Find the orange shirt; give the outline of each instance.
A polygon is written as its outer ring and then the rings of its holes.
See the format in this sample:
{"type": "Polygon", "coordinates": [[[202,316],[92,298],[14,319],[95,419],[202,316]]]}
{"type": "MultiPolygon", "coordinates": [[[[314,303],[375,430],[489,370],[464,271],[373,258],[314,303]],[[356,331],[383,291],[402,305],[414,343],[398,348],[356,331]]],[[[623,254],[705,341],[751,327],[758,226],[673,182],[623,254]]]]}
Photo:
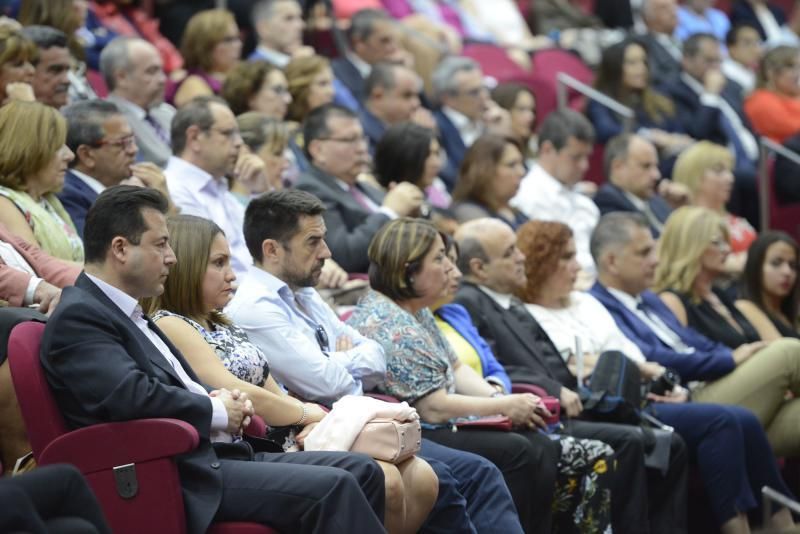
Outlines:
{"type": "Polygon", "coordinates": [[[797,133],[800,133],[800,98],[787,97],[765,89],[757,89],[745,101],[744,106],[745,112],[755,131],[759,134],[779,143],[783,143],[786,139],[797,133]]]}

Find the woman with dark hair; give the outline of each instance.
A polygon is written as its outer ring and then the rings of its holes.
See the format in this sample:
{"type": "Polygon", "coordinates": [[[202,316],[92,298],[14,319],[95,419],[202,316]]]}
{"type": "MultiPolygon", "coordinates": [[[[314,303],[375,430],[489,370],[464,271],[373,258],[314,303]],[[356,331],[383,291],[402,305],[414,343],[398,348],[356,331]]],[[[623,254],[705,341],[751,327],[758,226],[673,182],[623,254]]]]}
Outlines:
{"type": "Polygon", "coordinates": [[[461,223],[474,219],[489,216],[503,220],[515,229],[521,224],[528,220],[525,214],[508,204],[516,194],[525,173],[521,148],[515,139],[486,133],[474,142],[467,151],[461,165],[459,178],[453,193],[454,205],[453,209],[457,220],[461,223]]]}
{"type": "Polygon", "coordinates": [[[610,526],[610,489],[614,474],[608,468],[612,449],[603,442],[559,436],[551,440],[534,429],[545,426],[541,417],[548,413],[537,396],[530,394],[504,395],[471,368],[462,364],[438,329],[430,309],[448,287],[451,270],[456,269],[445,252],[445,240],[432,224],[421,219],[401,218],[386,223],[373,238],[368,251],[371,292],[362,299],[348,322],[366,336],[381,344],[386,358],[387,375],[379,390],[415,406],[423,422],[427,423],[426,437],[447,446],[482,455],[497,465],[503,473],[513,497],[526,532],[551,532],[551,507],[555,515],[553,527],[560,532],[605,532],[610,526]],[[512,432],[473,428],[452,432],[458,419],[496,414],[508,416],[518,430],[512,432]]]}
{"type": "Polygon", "coordinates": [[[606,95],[633,110],[635,114],[632,124],[626,125],[623,118],[608,108],[592,100],[587,107],[587,115],[594,126],[598,142],[603,143],[624,132],[627,126],[655,144],[665,156],[672,156],[692,142],[691,138],[684,134],[680,123],[677,119],[672,101],[651,87],[646,45],[636,38],[629,38],[604,50],[595,82],[595,88],[606,95]]]}
{"type": "Polygon", "coordinates": [[[536,121],[536,102],[535,95],[527,86],[516,83],[502,83],[492,90],[491,97],[500,107],[509,111],[511,120],[511,134],[517,141],[522,148],[523,156],[528,160],[532,160],[536,154],[536,144],[534,132],[534,128],[536,121]]]}
{"type": "Polygon", "coordinates": [[[233,113],[238,115],[251,111],[258,112],[277,120],[283,120],[292,99],[288,89],[288,83],[285,76],[281,70],[267,62],[262,60],[242,62],[231,69],[222,86],[221,95],[228,103],[233,113]]]}
{"type": "MultiPolygon", "coordinates": [[[[686,390],[679,388],[660,396],[649,395],[654,402],[647,410],[675,429],[686,442],[691,456],[696,459],[715,516],[722,532],[749,533],[746,510],[756,508],[761,487],[768,485],[790,497],[791,493],[782,480],[767,438],[757,418],[748,409],[712,403],[700,404],[687,401],[686,390]]],[[[643,376],[654,377],[664,372],[662,365],[647,361],[638,346],[626,338],[604,306],[590,294],[572,290],[579,267],[575,257],[575,245],[570,228],[561,222],[535,220],[525,224],[518,230],[518,245],[525,256],[526,285],[518,295],[564,357],[566,363],[574,363],[573,349],[578,338],[586,359],[594,360],[604,351],[620,351],[640,368],[643,376]]],[[[775,514],[774,521],[785,526],[793,524],[788,509],[783,508],[775,514]]]]}
{"type": "Polygon", "coordinates": [[[798,327],[798,310],[800,306],[800,287],[797,274],[800,248],[795,240],[785,232],[775,231],[764,231],[750,246],[741,285],[741,299],[736,301],[735,305],[756,330],[762,339],[768,341],[782,337],[800,338],[798,327]]]}

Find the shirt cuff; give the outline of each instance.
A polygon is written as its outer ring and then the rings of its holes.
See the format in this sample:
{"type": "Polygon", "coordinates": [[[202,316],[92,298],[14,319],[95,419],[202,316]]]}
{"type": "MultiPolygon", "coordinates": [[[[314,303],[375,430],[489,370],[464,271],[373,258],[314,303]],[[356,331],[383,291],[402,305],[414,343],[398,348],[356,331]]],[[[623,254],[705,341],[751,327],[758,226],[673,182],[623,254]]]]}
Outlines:
{"type": "Polygon", "coordinates": [[[390,208],[383,206],[381,206],[377,211],[384,214],[392,220],[399,218],[399,216],[395,211],[390,208]]]}
{"type": "Polygon", "coordinates": [[[505,386],[502,380],[499,379],[493,376],[484,377],[486,381],[494,386],[500,386],[503,390],[505,393],[505,386]]]}
{"type": "Polygon", "coordinates": [[[719,108],[721,103],[721,96],[706,92],[705,92],[701,94],[700,99],[701,104],[705,105],[710,107],[719,108]]]}
{"type": "Polygon", "coordinates": [[[25,293],[23,301],[23,305],[26,306],[32,304],[35,292],[39,284],[44,279],[33,276],[31,276],[28,286],[25,293]]]}
{"type": "Polygon", "coordinates": [[[220,399],[213,397],[209,397],[212,404],[212,408],[211,431],[226,431],[228,424],[228,418],[227,411],[223,403],[220,399]]]}

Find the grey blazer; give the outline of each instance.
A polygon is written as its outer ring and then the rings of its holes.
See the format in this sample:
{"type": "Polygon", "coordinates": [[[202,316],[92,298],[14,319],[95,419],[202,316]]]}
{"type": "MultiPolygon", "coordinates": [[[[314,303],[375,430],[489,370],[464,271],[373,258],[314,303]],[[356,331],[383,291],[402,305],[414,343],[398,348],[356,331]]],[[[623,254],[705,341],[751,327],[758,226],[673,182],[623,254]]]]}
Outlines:
{"type": "MultiPolygon", "coordinates": [[[[126,118],[134,133],[139,151],[138,160],[152,162],[164,169],[172,152],[171,147],[162,140],[151,125],[140,116],[140,112],[134,104],[113,94],[108,96],[107,100],[116,104],[126,118]]],[[[170,132],[171,123],[176,111],[170,104],[162,103],[150,109],[149,113],[167,134],[170,132]]]]}

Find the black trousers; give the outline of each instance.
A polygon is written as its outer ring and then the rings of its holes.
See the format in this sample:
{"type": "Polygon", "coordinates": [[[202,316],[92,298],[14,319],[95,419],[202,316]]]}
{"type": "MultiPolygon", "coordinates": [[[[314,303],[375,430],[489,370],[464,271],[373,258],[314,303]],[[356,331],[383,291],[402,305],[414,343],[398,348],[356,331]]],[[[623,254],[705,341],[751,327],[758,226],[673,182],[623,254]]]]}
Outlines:
{"type": "Polygon", "coordinates": [[[466,429],[456,432],[446,429],[424,430],[423,436],[433,441],[452,448],[477,454],[489,460],[496,465],[501,472],[510,491],[522,526],[526,533],[550,533],[552,524],[552,503],[555,489],[560,448],[559,444],[536,432],[508,432],[489,430],[466,429]]]}
{"type": "Polygon", "coordinates": [[[34,534],[105,534],[110,532],[98,503],[85,480],[75,467],[68,465],[52,465],[38,468],[31,472],[12,478],[0,478],[0,532],[28,532],[34,534]]]}
{"type": "Polygon", "coordinates": [[[385,500],[384,473],[371,458],[362,454],[334,452],[302,452],[298,453],[257,453],[253,462],[220,459],[223,481],[223,496],[214,521],[250,521],[269,525],[282,532],[325,533],[384,533],[382,522],[385,500]]]}
{"type": "Polygon", "coordinates": [[[607,443],[614,449],[617,466],[612,489],[612,525],[615,533],[629,534],[677,534],[687,531],[687,513],[686,509],[688,464],[688,454],[686,444],[675,432],[672,437],[669,468],[665,476],[656,470],[646,468],[644,462],[644,437],[637,427],[619,424],[573,420],[565,420],[565,434],[580,438],[596,439],[607,443]]]}

